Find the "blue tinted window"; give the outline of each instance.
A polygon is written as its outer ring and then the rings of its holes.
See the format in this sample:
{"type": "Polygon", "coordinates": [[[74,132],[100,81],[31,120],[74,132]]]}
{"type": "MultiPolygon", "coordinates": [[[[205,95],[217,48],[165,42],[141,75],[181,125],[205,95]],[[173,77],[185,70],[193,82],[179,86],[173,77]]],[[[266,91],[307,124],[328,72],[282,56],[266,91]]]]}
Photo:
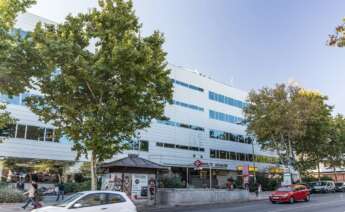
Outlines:
{"type": "Polygon", "coordinates": [[[186,124],[172,121],[168,120],[157,120],[157,123],[164,124],[166,125],[179,127],[184,128],[190,129],[198,131],[204,131],[204,128],[202,127],[186,124]]]}
{"type": "Polygon", "coordinates": [[[188,108],[195,110],[204,111],[204,108],[194,105],[185,103],[183,102],[173,100],[173,104],[188,108]]]}
{"type": "Polygon", "coordinates": [[[191,89],[201,92],[205,91],[204,90],[203,88],[198,87],[194,85],[189,84],[184,82],[173,79],[172,78],[172,82],[175,84],[191,89]]]}
{"type": "Polygon", "coordinates": [[[239,100],[234,99],[230,97],[227,97],[223,95],[215,93],[211,91],[209,91],[209,99],[212,100],[229,105],[243,109],[247,104],[246,103],[239,100]]]}
{"type": "Polygon", "coordinates": [[[209,118],[218,120],[231,123],[238,124],[242,124],[242,123],[244,119],[239,117],[228,114],[223,113],[214,111],[213,110],[209,110],[209,118]]]}

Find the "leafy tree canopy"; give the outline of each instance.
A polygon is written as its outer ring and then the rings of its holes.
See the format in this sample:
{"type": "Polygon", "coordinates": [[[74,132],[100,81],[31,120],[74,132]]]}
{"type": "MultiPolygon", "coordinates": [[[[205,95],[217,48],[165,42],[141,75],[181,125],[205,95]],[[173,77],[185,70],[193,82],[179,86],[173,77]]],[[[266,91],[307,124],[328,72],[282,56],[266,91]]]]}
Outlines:
{"type": "Polygon", "coordinates": [[[321,157],[320,146],[324,145],[327,137],[331,115],[332,108],[325,103],[326,97],[317,92],[305,90],[298,86],[290,85],[280,84],[273,88],[264,88],[257,91],[251,91],[248,96],[248,107],[244,110],[248,126],[247,130],[251,134],[255,135],[258,142],[264,149],[276,151],[279,155],[284,163],[292,162],[295,168],[301,168],[306,169],[315,164],[314,162],[310,163],[312,157],[316,155],[321,157]],[[305,161],[309,163],[298,164],[297,161],[305,161]]]}
{"type": "Polygon", "coordinates": [[[166,66],[166,54],[163,50],[164,37],[158,30],[151,35],[144,37],[140,36],[141,25],[134,13],[132,2],[121,0],[99,0],[99,9],[92,9],[87,13],[74,16],[68,15],[63,23],[55,25],[38,23],[33,32],[23,37],[16,36],[15,38],[1,37],[0,43],[6,42],[15,43],[14,47],[9,47],[6,52],[0,54],[0,73],[10,77],[0,88],[8,93],[17,93],[29,88],[38,88],[42,95],[27,97],[27,104],[43,121],[52,123],[74,142],[73,149],[77,151],[78,155],[91,153],[92,169],[95,173],[95,163],[108,159],[125,148],[125,142],[133,137],[137,130],[148,127],[154,118],[163,118],[165,104],[172,100],[172,83],[168,76],[169,72],[166,66]]]}

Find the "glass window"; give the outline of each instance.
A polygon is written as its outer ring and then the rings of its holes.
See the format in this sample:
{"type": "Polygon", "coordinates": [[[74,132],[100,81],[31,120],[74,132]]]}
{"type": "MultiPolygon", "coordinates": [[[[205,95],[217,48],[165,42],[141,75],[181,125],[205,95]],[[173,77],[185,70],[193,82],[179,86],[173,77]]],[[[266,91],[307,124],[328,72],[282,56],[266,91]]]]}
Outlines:
{"type": "Polygon", "coordinates": [[[108,193],[107,196],[108,194],[107,203],[110,204],[114,204],[124,202],[126,202],[125,198],[120,195],[121,194],[116,194],[108,193]]]}
{"type": "Polygon", "coordinates": [[[44,139],[44,128],[33,126],[29,126],[28,124],[27,129],[26,139],[33,140],[38,140],[43,141],[44,139]]]}
{"type": "Polygon", "coordinates": [[[226,151],[220,151],[220,159],[227,159],[226,156],[226,151]]]}
{"type": "Polygon", "coordinates": [[[25,138],[26,125],[24,125],[18,124],[17,129],[16,139],[17,138],[22,138],[26,139],[25,138]]]}
{"type": "Polygon", "coordinates": [[[190,145],[189,150],[194,151],[199,151],[199,149],[200,148],[191,146],[190,145]]]}
{"type": "Polygon", "coordinates": [[[237,160],[236,153],[237,152],[230,152],[230,160],[237,160]]]}
{"type": "Polygon", "coordinates": [[[104,193],[98,193],[94,194],[90,194],[84,197],[77,201],[78,204],[81,204],[81,207],[89,207],[93,206],[102,205],[107,203],[106,200],[106,194],[104,193]]]}
{"type": "Polygon", "coordinates": [[[188,150],[189,149],[188,146],[182,145],[176,145],[176,148],[181,149],[188,150]]]}
{"type": "Polygon", "coordinates": [[[241,153],[237,153],[238,157],[238,160],[245,161],[245,154],[241,153]]]}
{"type": "Polygon", "coordinates": [[[144,151],[148,152],[149,150],[149,142],[145,140],[141,140],[140,143],[140,151],[144,151]]]}
{"type": "Polygon", "coordinates": [[[165,143],[164,142],[164,147],[169,148],[175,148],[175,144],[165,143]]]}
{"type": "Polygon", "coordinates": [[[45,137],[45,141],[53,141],[53,129],[49,128],[46,128],[45,137]]]}
{"type": "Polygon", "coordinates": [[[0,130],[0,137],[13,137],[11,138],[15,137],[15,135],[16,125],[14,124],[10,124],[12,125],[7,125],[5,128],[1,129],[0,130]]]}
{"type": "Polygon", "coordinates": [[[210,150],[210,158],[216,158],[216,151],[214,150],[210,150]]]}
{"type": "Polygon", "coordinates": [[[164,143],[157,142],[156,145],[156,146],[163,147],[164,145],[164,143]]]}

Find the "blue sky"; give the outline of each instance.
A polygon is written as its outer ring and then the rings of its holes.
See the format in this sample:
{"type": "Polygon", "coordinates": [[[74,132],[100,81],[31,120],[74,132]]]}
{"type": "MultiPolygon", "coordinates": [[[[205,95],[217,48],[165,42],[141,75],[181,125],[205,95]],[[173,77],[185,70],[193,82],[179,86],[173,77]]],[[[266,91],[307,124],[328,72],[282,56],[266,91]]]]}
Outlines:
{"type": "MultiPolygon", "coordinates": [[[[327,35],[334,31],[334,27],[345,17],[345,1],[340,0],[325,1],[321,0],[183,0],[134,0],[135,11],[143,25],[143,33],[148,34],[157,29],[165,33],[166,39],[165,49],[168,53],[169,62],[195,69],[210,76],[214,79],[228,84],[232,83],[236,87],[246,90],[255,89],[265,86],[272,86],[276,83],[288,82],[290,80],[296,80],[304,87],[318,90],[322,93],[329,96],[329,103],[335,106],[335,111],[345,114],[345,50],[326,46],[327,35]]],[[[31,8],[31,12],[55,21],[60,22],[69,13],[82,12],[97,5],[97,0],[38,0],[38,4],[31,8]]]]}

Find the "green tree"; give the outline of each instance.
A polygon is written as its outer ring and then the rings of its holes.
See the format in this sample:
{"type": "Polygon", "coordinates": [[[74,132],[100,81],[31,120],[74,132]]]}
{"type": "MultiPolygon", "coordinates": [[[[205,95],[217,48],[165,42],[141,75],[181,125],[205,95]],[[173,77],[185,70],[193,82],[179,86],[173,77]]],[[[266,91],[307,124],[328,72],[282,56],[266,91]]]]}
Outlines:
{"type": "MultiPolygon", "coordinates": [[[[52,123],[74,143],[73,150],[77,151],[78,156],[85,155],[90,156],[92,183],[92,189],[96,189],[96,168],[98,163],[110,158],[125,149],[127,141],[133,138],[136,134],[137,130],[149,127],[151,120],[164,118],[164,107],[167,102],[171,102],[172,96],[172,83],[168,76],[170,71],[166,68],[166,54],[162,48],[164,41],[163,35],[157,31],[146,37],[140,36],[141,25],[134,13],[132,2],[121,0],[99,0],[99,9],[92,9],[87,13],[74,16],[68,15],[64,23],[56,25],[44,25],[39,23],[33,32],[22,38],[17,37],[16,42],[29,52],[21,66],[17,65],[18,57],[15,53],[16,49],[8,50],[6,63],[0,60],[0,67],[12,76],[23,79],[23,83],[19,86],[22,90],[31,87],[38,88],[42,95],[27,97],[27,104],[43,121],[52,123]]],[[[13,84],[9,83],[3,89],[10,92],[13,84]]],[[[0,43],[7,42],[6,37],[0,43]]]]}
{"type": "Polygon", "coordinates": [[[327,97],[323,96],[319,93],[305,90],[297,86],[288,86],[281,84],[273,88],[264,88],[257,91],[251,91],[248,96],[248,105],[244,111],[248,126],[248,133],[255,135],[256,139],[263,149],[272,150],[277,152],[284,164],[289,164],[293,166],[302,173],[312,167],[324,157],[321,147],[325,143],[327,136],[330,117],[332,108],[325,103],[327,97]]]}
{"type": "MultiPolygon", "coordinates": [[[[11,125],[15,124],[16,120],[12,117],[11,117],[10,113],[6,111],[6,105],[0,102],[0,134],[5,135],[7,134],[9,137],[10,132],[8,131],[9,129],[9,125],[11,125]]],[[[4,141],[3,140],[2,136],[1,138],[0,136],[0,142],[4,141]]]]}
{"type": "Polygon", "coordinates": [[[299,117],[302,121],[302,125],[300,126],[304,131],[303,135],[297,138],[295,150],[298,157],[296,162],[296,166],[299,171],[303,173],[307,170],[317,167],[319,179],[320,177],[320,163],[327,157],[327,153],[329,134],[331,127],[332,116],[331,115],[332,107],[326,104],[327,97],[320,94],[321,93],[310,91],[304,90],[302,89],[294,98],[295,111],[299,114],[299,117]]]}
{"type": "Polygon", "coordinates": [[[247,130],[249,134],[255,135],[257,141],[263,149],[276,151],[284,163],[287,163],[292,155],[292,149],[295,145],[295,141],[303,134],[303,129],[300,128],[301,122],[297,114],[292,109],[292,99],[296,94],[298,92],[299,88],[282,84],[272,88],[265,87],[257,91],[250,91],[247,100],[249,104],[244,110],[247,124],[247,130]]]}
{"type": "Polygon", "coordinates": [[[329,38],[327,42],[329,46],[344,47],[345,45],[345,17],[342,21],[344,22],[340,24],[335,28],[335,30],[334,34],[329,35],[329,38]]]}
{"type": "Polygon", "coordinates": [[[326,156],[323,161],[326,167],[331,168],[334,172],[334,176],[337,181],[336,168],[344,167],[345,163],[345,119],[342,115],[338,114],[337,116],[332,119],[331,126],[329,133],[329,137],[327,141],[327,145],[324,149],[326,152],[326,156]]]}

